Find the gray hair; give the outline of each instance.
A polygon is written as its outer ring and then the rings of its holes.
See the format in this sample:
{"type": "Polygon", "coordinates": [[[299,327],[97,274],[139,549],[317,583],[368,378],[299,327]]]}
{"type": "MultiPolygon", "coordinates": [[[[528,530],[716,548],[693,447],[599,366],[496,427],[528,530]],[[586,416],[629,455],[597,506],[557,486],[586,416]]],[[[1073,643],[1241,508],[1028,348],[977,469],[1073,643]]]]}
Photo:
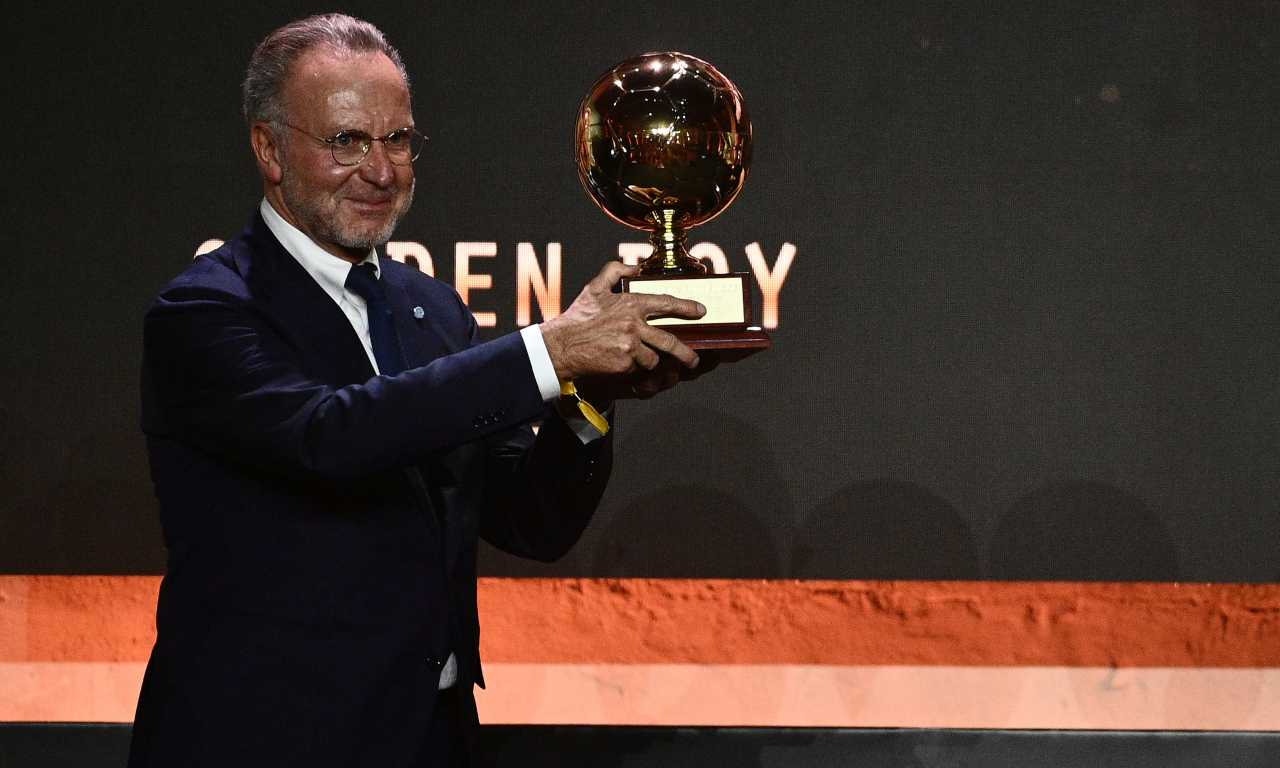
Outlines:
{"type": "Polygon", "coordinates": [[[316,47],[325,47],[340,53],[382,53],[392,61],[408,86],[409,78],[400,55],[379,29],[370,23],[344,14],[333,13],[313,16],[292,22],[272,32],[255,49],[250,59],[242,86],[244,116],[249,125],[261,121],[282,125],[286,119],[282,95],[283,85],[293,65],[302,54],[316,47]]]}

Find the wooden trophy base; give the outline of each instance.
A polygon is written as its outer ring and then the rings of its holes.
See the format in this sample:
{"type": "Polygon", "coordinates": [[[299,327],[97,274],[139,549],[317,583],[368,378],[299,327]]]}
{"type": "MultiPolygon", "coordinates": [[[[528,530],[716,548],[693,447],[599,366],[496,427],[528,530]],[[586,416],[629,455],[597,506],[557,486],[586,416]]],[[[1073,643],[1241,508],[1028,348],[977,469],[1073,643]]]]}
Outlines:
{"type": "Polygon", "coordinates": [[[772,342],[768,334],[759,327],[748,327],[737,329],[718,329],[701,327],[696,325],[665,328],[692,349],[699,352],[713,352],[720,362],[732,362],[772,348],[772,342]]]}
{"type": "Polygon", "coordinates": [[[745,273],[726,274],[658,275],[623,278],[622,291],[641,293],[662,293],[701,302],[708,310],[702,321],[692,321],[663,318],[651,320],[651,324],[671,333],[692,349],[699,352],[713,352],[719,362],[731,362],[771,348],[771,339],[761,327],[751,325],[751,303],[748,285],[749,275],[745,273]]]}

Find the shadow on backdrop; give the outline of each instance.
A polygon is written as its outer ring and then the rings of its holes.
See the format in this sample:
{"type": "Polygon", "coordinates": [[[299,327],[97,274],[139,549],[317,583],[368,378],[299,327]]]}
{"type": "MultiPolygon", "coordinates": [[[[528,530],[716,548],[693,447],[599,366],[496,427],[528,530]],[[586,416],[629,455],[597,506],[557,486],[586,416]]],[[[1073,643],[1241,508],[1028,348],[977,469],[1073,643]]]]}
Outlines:
{"type": "MultiPolygon", "coordinates": [[[[0,573],[46,572],[51,565],[47,562],[59,553],[64,525],[62,517],[51,513],[49,502],[59,483],[59,475],[49,469],[66,462],[58,443],[44,435],[38,427],[17,410],[0,406],[0,487],[3,491],[2,503],[4,515],[2,528],[4,544],[0,551],[0,573]]],[[[60,557],[53,567],[66,567],[60,557]]]]}
{"type": "Polygon", "coordinates": [[[658,409],[653,402],[626,403],[615,417],[615,462],[610,488],[582,540],[562,562],[548,565],[521,561],[484,546],[481,553],[482,575],[689,578],[776,578],[784,576],[781,554],[794,522],[788,491],[777,471],[772,448],[765,435],[752,423],[706,407],[691,397],[673,393],[666,408],[658,409]],[[616,489],[641,489],[640,493],[621,497],[616,489]]]}
{"type": "Polygon", "coordinates": [[[598,537],[589,542],[592,553],[592,574],[603,577],[702,578],[776,578],[784,576],[782,554],[794,519],[788,491],[776,468],[772,445],[756,423],[701,405],[679,405],[678,401],[658,412],[644,404],[630,412],[622,426],[619,463],[614,470],[618,488],[650,488],[636,498],[605,498],[598,537]]]}
{"type": "Polygon", "coordinates": [[[796,578],[845,579],[976,579],[982,575],[971,528],[948,502],[916,483],[890,479],[876,479],[848,485],[806,514],[793,551],[792,572],[796,578]]]}
{"type": "Polygon", "coordinates": [[[662,488],[635,499],[616,516],[595,547],[591,573],[599,577],[706,578],[762,578],[764,574],[778,574],[781,569],[780,555],[769,530],[741,500],[727,493],[694,485],[676,485],[662,488]]]}
{"type": "Polygon", "coordinates": [[[993,578],[1018,580],[1171,581],[1179,579],[1177,551],[1164,524],[1138,497],[1112,486],[1088,480],[1047,485],[1022,497],[1007,510],[995,529],[990,550],[990,574],[993,578]]]}

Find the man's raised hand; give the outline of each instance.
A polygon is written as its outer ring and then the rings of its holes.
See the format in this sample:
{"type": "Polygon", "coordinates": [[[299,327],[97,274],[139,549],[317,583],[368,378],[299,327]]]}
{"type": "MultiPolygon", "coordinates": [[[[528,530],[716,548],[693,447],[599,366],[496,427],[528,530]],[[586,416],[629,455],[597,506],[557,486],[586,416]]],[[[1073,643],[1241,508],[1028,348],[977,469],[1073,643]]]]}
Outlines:
{"type": "Polygon", "coordinates": [[[586,286],[565,313],[541,324],[542,335],[557,376],[562,381],[591,377],[627,375],[641,369],[651,371],[658,367],[663,355],[668,355],[690,370],[697,368],[699,361],[697,354],[670,333],[647,323],[649,318],[666,316],[697,320],[705,314],[705,308],[699,303],[666,295],[652,295],[611,292],[620,279],[638,274],[640,268],[615,261],[607,264],[586,286]]]}

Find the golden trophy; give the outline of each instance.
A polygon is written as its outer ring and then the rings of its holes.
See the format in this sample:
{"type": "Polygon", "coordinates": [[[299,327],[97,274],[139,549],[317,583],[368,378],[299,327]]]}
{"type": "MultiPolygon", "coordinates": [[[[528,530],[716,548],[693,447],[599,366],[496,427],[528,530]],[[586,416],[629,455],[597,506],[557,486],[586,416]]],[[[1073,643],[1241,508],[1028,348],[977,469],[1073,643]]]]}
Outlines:
{"type": "Polygon", "coordinates": [[[576,126],[576,157],[580,180],[594,202],[609,216],[623,225],[649,232],[654,251],[640,265],[641,275],[624,280],[622,290],[637,293],[664,293],[701,302],[708,310],[704,317],[695,321],[673,318],[654,318],[650,324],[663,326],[695,350],[723,350],[722,357],[737,358],[772,346],[767,333],[752,324],[748,273],[712,274],[686,250],[687,230],[712,220],[733,202],[742,189],[751,160],[751,124],[738,88],[708,62],[679,52],[655,52],[624,60],[602,75],[591,88],[579,109],[576,126]]]}

